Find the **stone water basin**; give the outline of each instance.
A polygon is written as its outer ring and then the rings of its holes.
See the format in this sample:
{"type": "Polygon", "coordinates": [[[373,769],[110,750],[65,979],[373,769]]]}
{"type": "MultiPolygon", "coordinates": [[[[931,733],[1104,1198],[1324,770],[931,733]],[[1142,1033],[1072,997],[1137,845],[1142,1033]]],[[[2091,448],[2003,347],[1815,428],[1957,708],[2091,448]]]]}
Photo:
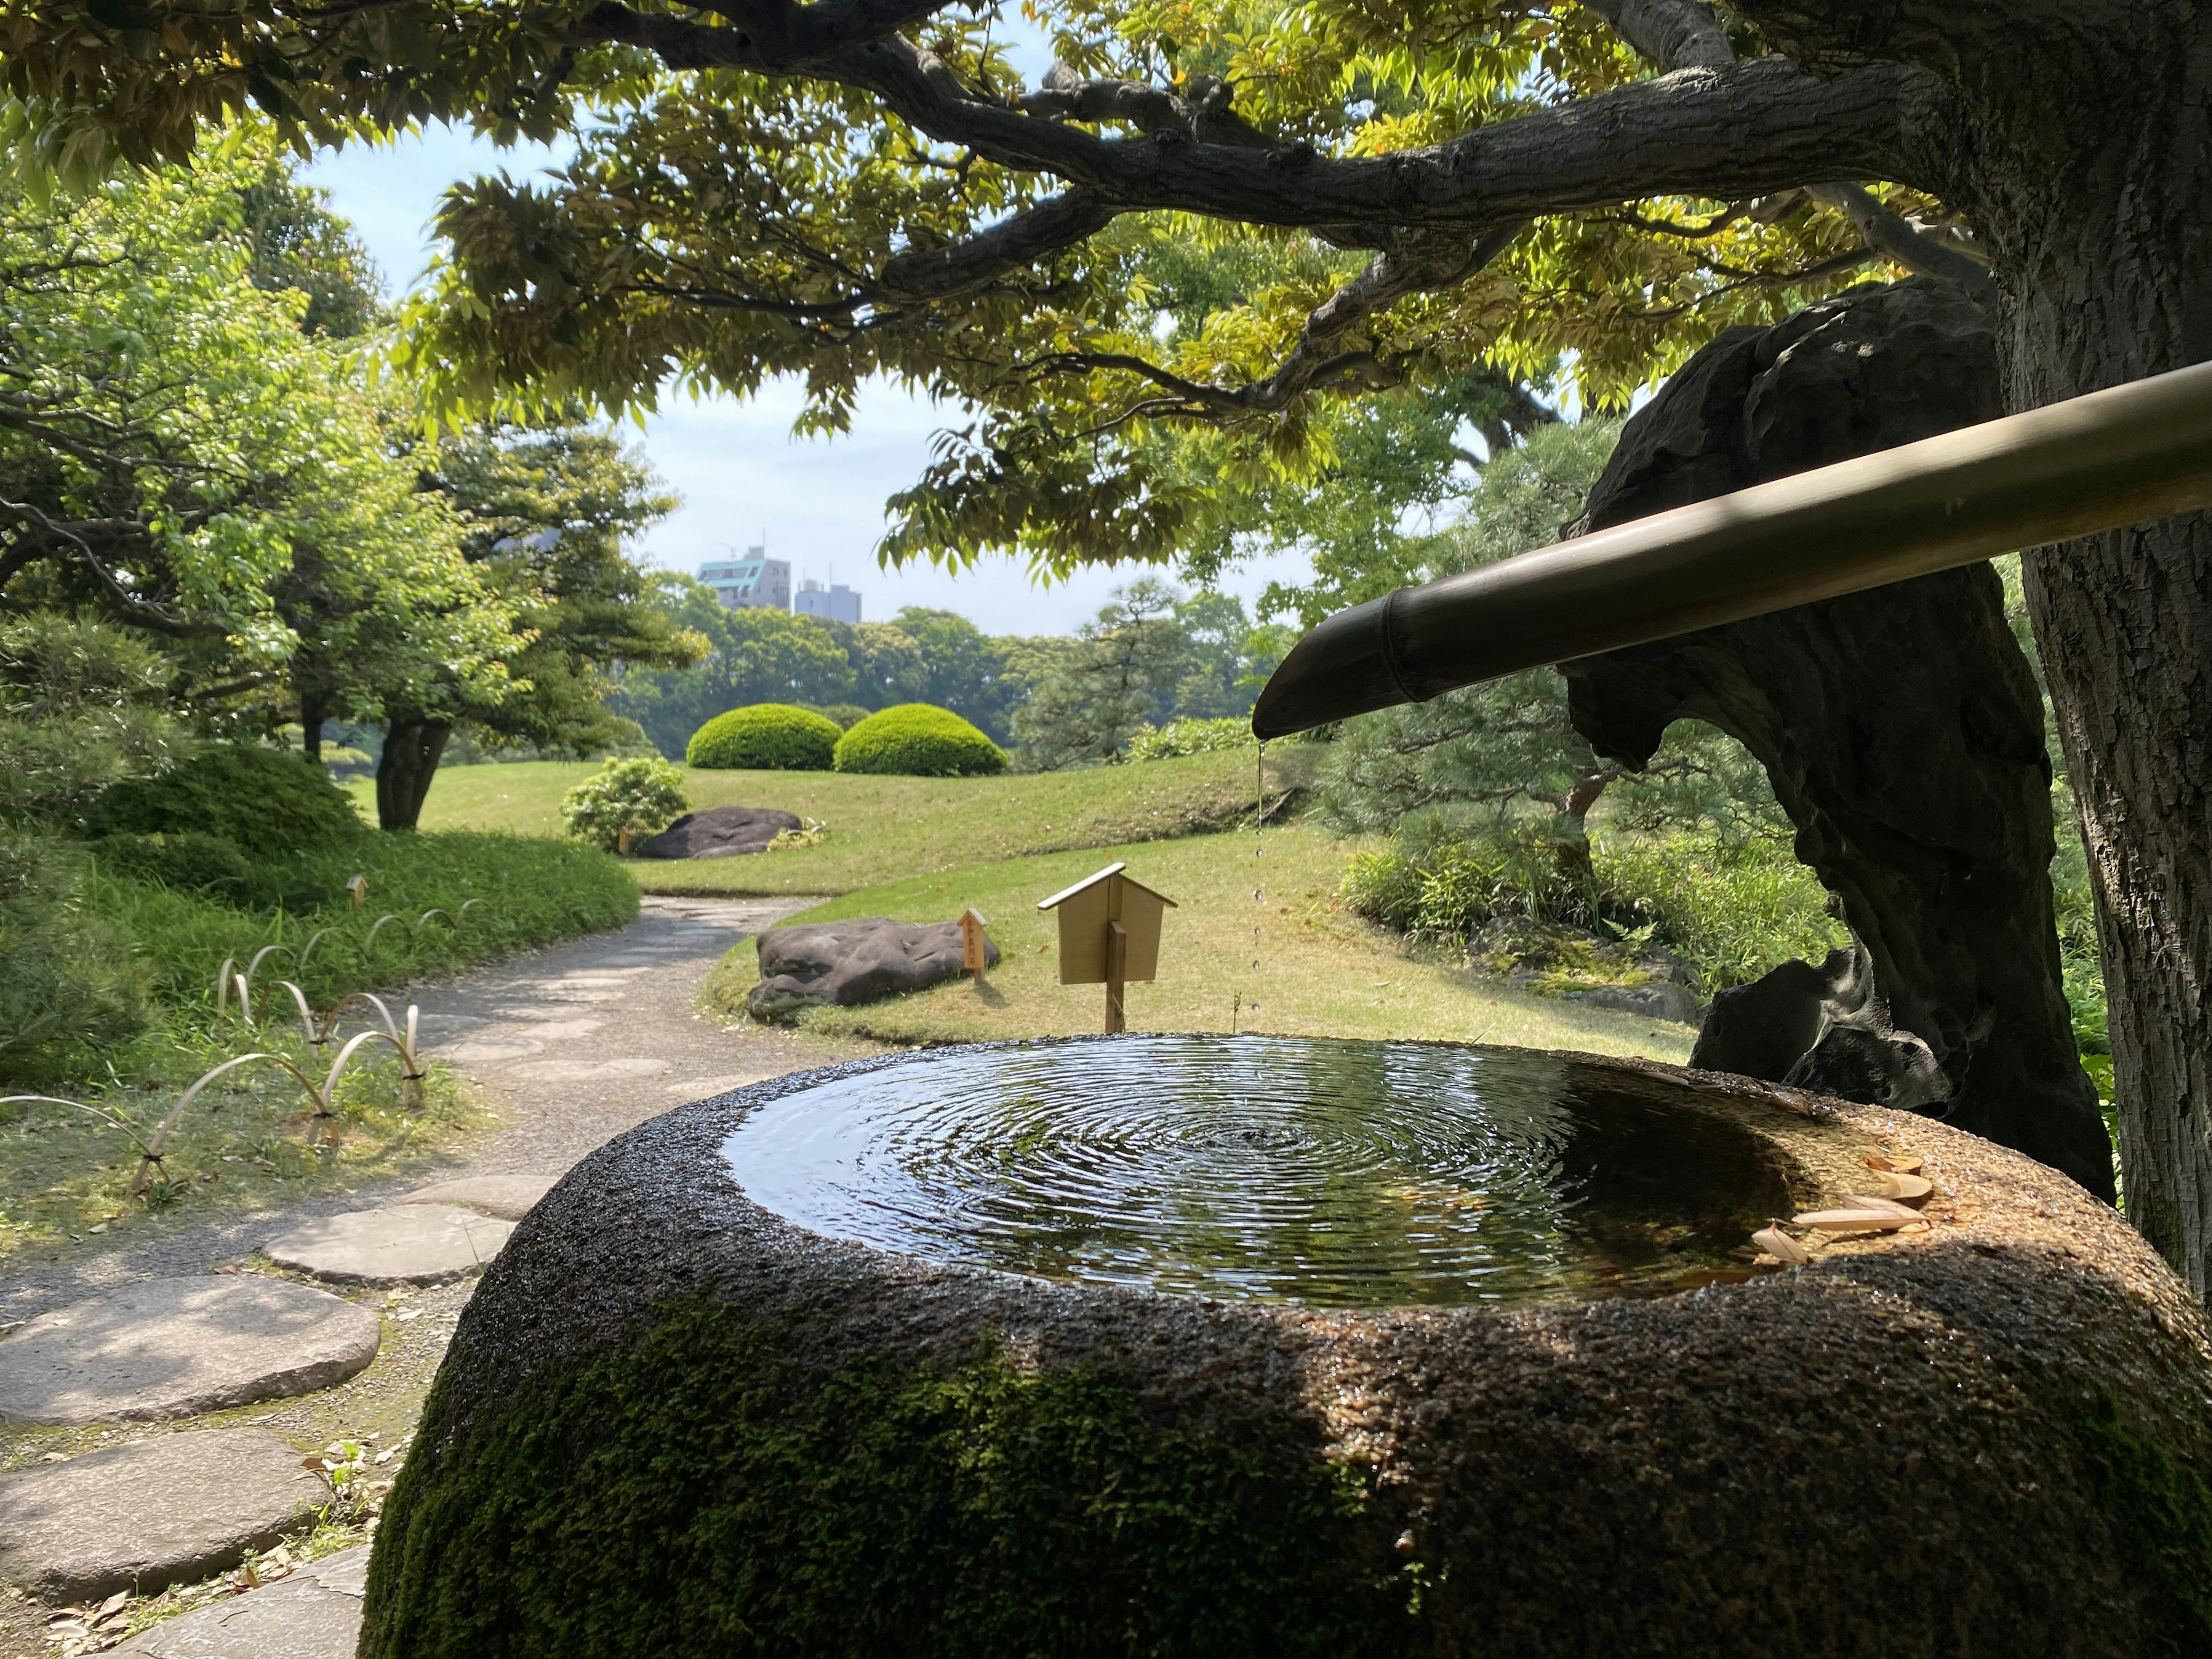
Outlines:
{"type": "Polygon", "coordinates": [[[2118,1218],[2051,1170],[1928,1121],[1658,1065],[1440,1044],[1136,1036],[939,1050],[799,1073],[665,1115],[587,1158],[518,1229],[465,1314],[377,1539],[362,1655],[1357,1655],[2188,1653],[2212,1650],[2212,1336],[2189,1292],[2118,1218]],[[1911,1151],[1936,1185],[1923,1226],[1834,1241],[1784,1268],[1748,1242],[1771,1217],[1832,1206],[1872,1184],[1865,1159],[1911,1151]]]}

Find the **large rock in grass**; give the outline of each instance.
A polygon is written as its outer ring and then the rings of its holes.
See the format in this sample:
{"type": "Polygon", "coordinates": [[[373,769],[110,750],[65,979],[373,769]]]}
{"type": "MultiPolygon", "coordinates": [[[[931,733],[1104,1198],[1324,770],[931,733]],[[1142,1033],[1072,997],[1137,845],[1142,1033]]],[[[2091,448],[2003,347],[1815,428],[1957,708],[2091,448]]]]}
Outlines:
{"type": "MultiPolygon", "coordinates": [[[[757,938],[761,981],[748,997],[748,1008],[757,1019],[781,1019],[807,1006],[858,1005],[925,988],[963,972],[963,945],[959,923],[911,924],[876,917],[770,929],[757,938]]],[[[986,939],[986,967],[996,966],[1000,959],[998,946],[986,939]]]]}
{"type": "MultiPolygon", "coordinates": [[[[978,1267],[801,1227],[754,1200],[724,1150],[758,1112],[810,1115],[798,1091],[866,1085],[893,1107],[917,1071],[976,1052],[944,1050],[787,1078],[659,1116],[595,1152],[524,1221],[463,1317],[374,1544],[360,1659],[643,1659],[676,1652],[1097,1656],[1696,1656],[1984,1653],[2128,1659],[2203,1653],[2212,1560],[2212,1330],[2190,1291],[2113,1211],[2041,1164],[1924,1119],[1638,1063],[1555,1057],[1567,1085],[1707,1114],[1771,1146],[1791,1204],[1828,1204],[1870,1178],[1863,1158],[1917,1150],[1937,1188],[1925,1229],[1829,1243],[1806,1265],[1662,1295],[1528,1304],[1340,1307],[1191,1295],[978,1267]]],[[[1009,1135],[947,1150],[983,1171],[1006,1160],[1074,1169],[1042,1084],[1008,1116],[1009,1135]]],[[[1132,1039],[1120,1039],[1125,1143],[1145,1146],[1154,1076],[1132,1039]]],[[[1032,1211],[1042,1249],[1083,1249],[1082,1217],[1032,1211]]],[[[1262,1178],[1246,1206],[1300,1195],[1262,1178]]],[[[1194,1215],[1197,1247],[1234,1250],[1194,1215]]],[[[1196,1156],[1231,1152],[1198,1129],[1196,1156]]],[[[1056,1057],[1095,1043],[1023,1048],[1056,1057]]]]}
{"type": "Polygon", "coordinates": [[[800,818],[787,811],[732,805],[706,809],[684,815],[635,849],[639,856],[659,859],[712,859],[756,854],[764,850],[780,832],[802,829],[800,818]]]}

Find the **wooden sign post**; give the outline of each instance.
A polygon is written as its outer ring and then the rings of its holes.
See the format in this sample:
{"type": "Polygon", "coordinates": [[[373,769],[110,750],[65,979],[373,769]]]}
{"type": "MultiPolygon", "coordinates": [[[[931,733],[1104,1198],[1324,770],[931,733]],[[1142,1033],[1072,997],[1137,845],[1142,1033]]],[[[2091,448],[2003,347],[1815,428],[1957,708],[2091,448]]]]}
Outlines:
{"type": "Polygon", "coordinates": [[[1125,865],[1119,862],[1038,903],[1037,908],[1058,911],[1060,984],[1103,983],[1106,988],[1105,1031],[1115,1034],[1126,1030],[1125,987],[1130,981],[1151,981],[1155,977],[1164,914],[1176,903],[1123,874],[1125,865]]]}
{"type": "Polygon", "coordinates": [[[986,963],[987,939],[985,931],[988,922],[973,907],[967,908],[959,919],[963,944],[963,970],[971,973],[974,984],[979,988],[982,985],[986,963]]]}

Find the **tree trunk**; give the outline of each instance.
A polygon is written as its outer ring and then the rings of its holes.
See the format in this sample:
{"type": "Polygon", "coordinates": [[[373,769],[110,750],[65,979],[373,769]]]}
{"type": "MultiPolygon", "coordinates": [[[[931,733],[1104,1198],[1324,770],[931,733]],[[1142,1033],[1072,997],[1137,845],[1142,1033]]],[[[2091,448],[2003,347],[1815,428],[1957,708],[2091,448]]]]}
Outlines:
{"type": "MultiPolygon", "coordinates": [[[[2212,1289],[2212,526],[2195,515],[2034,550],[2024,559],[2026,588],[2088,852],[2109,1001],[2126,1209],[2130,1219],[2203,1297],[2212,1289]]],[[[2006,364],[2010,403],[2028,408],[2212,356],[2212,296],[2206,294],[2207,259],[2193,241],[2212,217],[2212,198],[2195,194],[2177,223],[2171,202],[2129,179],[2108,204],[2105,222],[2069,217],[2070,204],[2052,204],[2033,236],[2063,235],[2062,247],[2019,247],[2026,270],[2004,270],[2018,293],[2006,364]],[[2106,256],[2103,270],[2081,270],[2085,249],[2106,256]],[[2110,208],[2134,210],[2125,222],[2111,222],[2110,208]]],[[[2201,133],[2186,154],[2203,174],[2205,152],[2201,133]]]]}
{"type": "MultiPolygon", "coordinates": [[[[1567,665],[1575,723],[1602,754],[1641,765],[1674,718],[1700,717],[1735,736],[1759,758],[1798,831],[1798,855],[1816,870],[1875,961],[1875,984],[1896,1024],[1923,1038],[1942,1062],[1953,1091],[1945,1120],[2028,1152],[2110,1198],[2111,1154],[2093,1088],[2078,1064],[2061,981],[2048,868],[2054,850],[2040,696],[2006,623],[1998,580],[1981,565],[1567,665]]],[[[1952,290],[1909,283],[1826,302],[1772,330],[1735,330],[1701,352],[1632,422],[1591,498],[1586,526],[1595,529],[1996,415],[2001,383],[1990,321],[1952,290]]]]}
{"type": "Polygon", "coordinates": [[[326,717],[327,699],[319,693],[302,690],[300,696],[303,751],[309,761],[320,765],[322,749],[322,726],[326,717]]]}
{"type": "Polygon", "coordinates": [[[413,830],[417,827],[420,813],[453,727],[451,721],[419,716],[404,716],[390,720],[377,770],[376,788],[380,826],[386,831],[413,830]]]}

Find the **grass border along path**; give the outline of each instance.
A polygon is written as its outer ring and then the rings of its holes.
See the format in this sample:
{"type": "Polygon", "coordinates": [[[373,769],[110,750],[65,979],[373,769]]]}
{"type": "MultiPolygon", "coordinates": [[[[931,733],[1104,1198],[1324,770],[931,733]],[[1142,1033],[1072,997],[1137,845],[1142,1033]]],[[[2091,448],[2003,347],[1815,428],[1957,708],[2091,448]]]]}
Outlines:
{"type": "MultiPolygon", "coordinates": [[[[625,865],[644,891],[704,896],[845,893],[908,875],[1076,848],[1153,842],[1231,829],[1249,822],[1256,792],[1254,750],[1246,749],[1060,773],[968,778],[895,777],[816,772],[687,771],[684,785],[695,810],[732,804],[784,810],[827,824],[826,839],[816,847],[714,860],[629,860],[625,865]]],[[[587,763],[523,763],[441,768],[425,804],[424,830],[494,829],[558,836],[560,797],[598,769],[587,763]]],[[[1269,793],[1304,785],[1311,773],[1314,750],[1293,744],[1273,748],[1267,761],[1269,793]]]]}
{"type": "MultiPolygon", "coordinates": [[[[1205,836],[970,864],[861,889],[789,918],[787,925],[878,915],[910,921],[947,921],[971,905],[983,914],[1005,958],[980,990],[965,978],[861,1008],[811,1010],[800,1018],[803,1030],[913,1044],[1078,1034],[1103,1029],[1103,988],[1057,984],[1056,923],[1036,902],[1116,859],[1127,860],[1130,875],[1178,902],[1166,915],[1158,981],[1129,988],[1127,1019],[1135,1030],[1256,1030],[1282,1034],[1458,1040],[1685,1060],[1694,1036],[1692,1029],[1518,993],[1453,965],[1409,959],[1389,935],[1332,906],[1350,844],[1307,825],[1268,831],[1259,861],[1251,835],[1205,836]]],[[[749,940],[724,957],[702,991],[709,1007],[738,1016],[758,977],[756,946],[749,940]]]]}

